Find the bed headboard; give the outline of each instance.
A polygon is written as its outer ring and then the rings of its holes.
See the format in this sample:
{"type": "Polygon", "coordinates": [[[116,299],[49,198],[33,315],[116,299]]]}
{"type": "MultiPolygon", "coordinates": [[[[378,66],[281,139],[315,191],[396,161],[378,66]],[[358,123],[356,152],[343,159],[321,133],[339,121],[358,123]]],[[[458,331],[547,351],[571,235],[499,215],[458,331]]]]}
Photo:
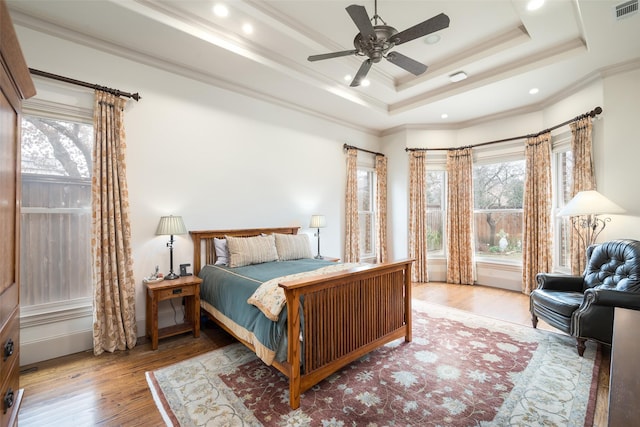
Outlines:
{"type": "Polygon", "coordinates": [[[194,252],[193,267],[194,274],[198,274],[203,265],[210,264],[214,264],[216,260],[216,256],[214,244],[214,238],[224,238],[225,236],[246,237],[257,236],[263,234],[271,234],[275,233],[286,234],[297,234],[300,227],[294,227],[259,228],[247,229],[225,230],[213,230],[189,231],[193,241],[194,252]]]}

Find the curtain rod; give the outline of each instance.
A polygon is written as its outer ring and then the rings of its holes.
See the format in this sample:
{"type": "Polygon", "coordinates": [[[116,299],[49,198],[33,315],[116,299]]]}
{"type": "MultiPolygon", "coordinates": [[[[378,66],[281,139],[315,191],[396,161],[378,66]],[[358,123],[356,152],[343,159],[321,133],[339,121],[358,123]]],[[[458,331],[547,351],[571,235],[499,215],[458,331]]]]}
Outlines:
{"type": "Polygon", "coordinates": [[[451,151],[466,148],[474,148],[493,144],[536,137],[571,123],[587,117],[594,117],[597,115],[602,113],[603,109],[599,106],[590,111],[547,129],[546,129],[535,134],[531,134],[520,136],[497,140],[461,147],[437,148],[405,148],[405,152],[412,151],[451,151]]]}
{"type": "Polygon", "coordinates": [[[383,156],[384,158],[384,154],[377,152],[372,151],[365,149],[364,149],[350,145],[349,145],[345,143],[343,146],[344,151],[345,150],[348,149],[354,149],[372,154],[377,155],[383,156]]]}
{"type": "Polygon", "coordinates": [[[93,84],[70,78],[38,70],[31,68],[29,68],[30,73],[34,75],[52,79],[85,87],[90,88],[96,90],[100,90],[112,94],[119,97],[121,96],[131,98],[138,102],[141,98],[138,92],[133,94],[95,84],[93,84]]]}

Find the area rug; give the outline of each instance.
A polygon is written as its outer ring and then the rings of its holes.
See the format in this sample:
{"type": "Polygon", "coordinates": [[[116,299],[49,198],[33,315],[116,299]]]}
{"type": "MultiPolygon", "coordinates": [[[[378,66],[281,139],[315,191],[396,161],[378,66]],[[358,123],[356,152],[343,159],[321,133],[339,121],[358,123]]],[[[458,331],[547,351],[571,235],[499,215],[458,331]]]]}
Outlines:
{"type": "Polygon", "coordinates": [[[145,374],[155,402],[167,425],[178,426],[541,426],[592,426],[600,358],[595,345],[588,345],[583,358],[577,355],[573,339],[567,336],[479,316],[446,307],[414,301],[413,341],[397,340],[356,361],[304,393],[298,410],[290,410],[287,379],[274,368],[266,366],[241,344],[235,343],[209,353],[145,374]]]}

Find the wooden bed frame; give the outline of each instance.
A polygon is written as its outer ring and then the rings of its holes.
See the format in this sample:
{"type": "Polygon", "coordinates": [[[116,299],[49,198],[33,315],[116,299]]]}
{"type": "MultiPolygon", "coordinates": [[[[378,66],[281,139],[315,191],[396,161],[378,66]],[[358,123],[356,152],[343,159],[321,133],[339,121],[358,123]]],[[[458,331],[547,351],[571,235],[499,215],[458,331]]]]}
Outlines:
{"type": "MultiPolygon", "coordinates": [[[[288,356],[285,362],[274,361],[272,365],[289,378],[290,405],[293,410],[299,408],[301,394],[346,365],[388,342],[404,337],[407,343],[412,340],[411,301],[411,267],[413,259],[395,262],[363,266],[341,272],[278,284],[285,290],[288,318],[288,356]],[[301,329],[304,340],[299,340],[301,329]],[[301,326],[301,313],[305,323],[301,326]],[[304,296],[304,304],[299,303],[304,296]]],[[[215,260],[214,238],[222,238],[226,236],[247,237],[270,233],[297,234],[299,227],[279,227],[236,230],[190,231],[194,246],[194,273],[198,273],[205,264],[213,264],[215,260]]],[[[251,344],[239,338],[221,322],[203,308],[203,312],[210,318],[248,347],[255,352],[251,344]]]]}

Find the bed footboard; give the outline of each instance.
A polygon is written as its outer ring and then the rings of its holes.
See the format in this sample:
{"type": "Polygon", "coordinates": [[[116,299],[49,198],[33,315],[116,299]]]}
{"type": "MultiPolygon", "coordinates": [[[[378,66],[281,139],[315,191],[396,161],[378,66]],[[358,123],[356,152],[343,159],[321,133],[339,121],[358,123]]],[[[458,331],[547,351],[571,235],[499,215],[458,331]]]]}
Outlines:
{"type": "Polygon", "coordinates": [[[289,378],[291,408],[295,409],[300,406],[300,394],[346,365],[388,342],[404,337],[407,342],[411,341],[411,266],[413,259],[395,262],[361,267],[348,271],[280,284],[286,294],[288,319],[288,360],[279,370],[285,370],[289,378]],[[301,331],[303,339],[299,339],[301,331]]]}

